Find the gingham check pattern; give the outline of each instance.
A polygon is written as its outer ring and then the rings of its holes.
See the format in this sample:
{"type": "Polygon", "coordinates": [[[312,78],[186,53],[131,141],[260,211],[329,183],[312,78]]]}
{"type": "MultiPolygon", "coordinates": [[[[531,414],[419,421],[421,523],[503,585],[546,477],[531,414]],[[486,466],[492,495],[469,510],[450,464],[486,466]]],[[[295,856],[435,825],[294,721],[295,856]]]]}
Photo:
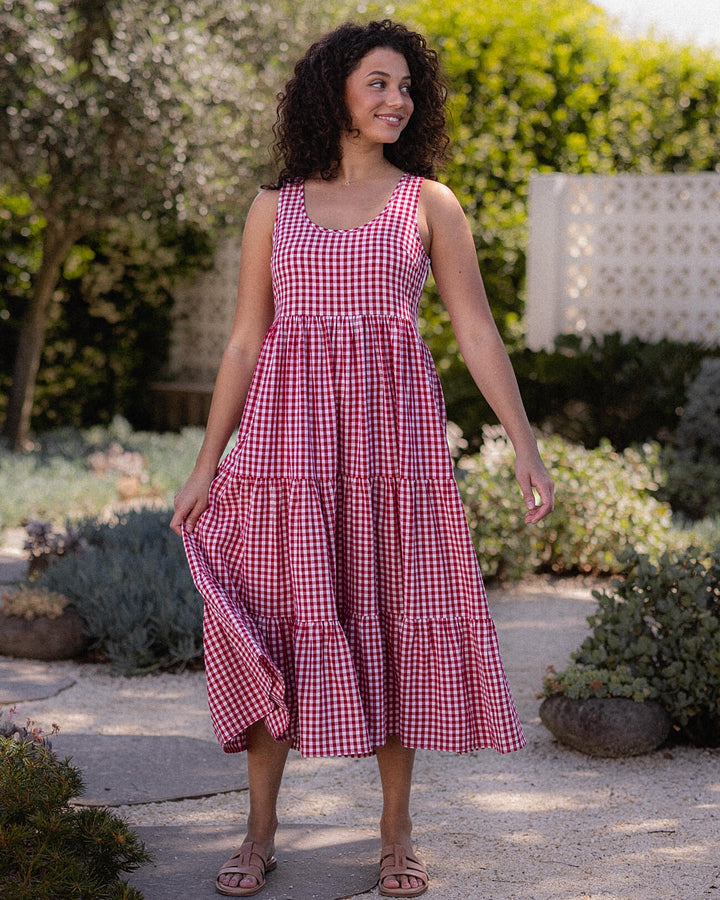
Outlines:
{"type": "Polygon", "coordinates": [[[218,738],[228,753],[245,749],[245,728],[263,717],[275,739],[289,739],[304,756],[368,755],[394,733],[409,747],[461,752],[490,746],[503,753],[521,748],[525,742],[500,659],[496,635],[448,453],[443,398],[433,361],[417,330],[418,301],[430,267],[417,230],[417,206],[422,179],[404,175],[382,213],[359,229],[333,230],[317,226],[306,215],[303,183],[285,186],[280,193],[271,257],[276,316],[262,347],[235,446],[224,461],[212,486],[210,506],[185,542],[193,577],[205,600],[205,656],[211,713],[218,738]]]}

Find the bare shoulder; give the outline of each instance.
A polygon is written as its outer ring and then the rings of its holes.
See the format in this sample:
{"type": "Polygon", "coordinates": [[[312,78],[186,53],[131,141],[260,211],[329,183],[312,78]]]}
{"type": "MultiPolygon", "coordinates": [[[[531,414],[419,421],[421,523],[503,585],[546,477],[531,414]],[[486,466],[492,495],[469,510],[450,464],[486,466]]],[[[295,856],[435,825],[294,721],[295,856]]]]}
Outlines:
{"type": "Polygon", "coordinates": [[[244,252],[255,250],[260,253],[267,255],[271,250],[273,233],[278,204],[279,191],[263,190],[254,198],[246,217],[243,232],[242,242],[244,252]]]}
{"type": "Polygon", "coordinates": [[[258,227],[270,225],[271,230],[274,223],[277,212],[279,196],[279,190],[261,190],[252,202],[247,218],[248,223],[252,222],[253,226],[258,227]]]}
{"type": "Polygon", "coordinates": [[[429,256],[433,259],[433,251],[450,242],[455,245],[462,234],[463,242],[470,230],[463,210],[453,191],[439,182],[426,179],[421,188],[418,212],[418,220],[421,232],[428,235],[423,240],[429,256]]]}
{"type": "Polygon", "coordinates": [[[448,187],[439,182],[426,179],[422,185],[420,194],[419,213],[425,221],[431,235],[439,230],[450,228],[456,228],[466,222],[465,215],[463,210],[453,191],[448,187]]]}
{"type": "Polygon", "coordinates": [[[461,207],[453,191],[441,182],[425,179],[422,185],[420,195],[420,202],[429,214],[457,216],[459,214],[464,215],[461,207]]]}

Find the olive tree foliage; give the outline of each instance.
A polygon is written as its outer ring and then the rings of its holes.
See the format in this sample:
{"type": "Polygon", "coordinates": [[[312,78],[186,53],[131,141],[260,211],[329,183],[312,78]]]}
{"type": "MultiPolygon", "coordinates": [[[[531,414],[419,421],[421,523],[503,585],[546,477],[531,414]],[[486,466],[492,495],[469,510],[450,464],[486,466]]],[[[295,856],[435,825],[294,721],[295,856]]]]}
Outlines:
{"type": "MultiPolygon", "coordinates": [[[[449,83],[452,133],[451,157],[442,178],[455,190],[471,222],[483,274],[498,324],[509,343],[521,343],[527,224],[528,183],[532,174],[550,172],[610,174],[621,172],[650,173],[720,170],[720,55],[711,51],[648,39],[632,40],[622,35],[605,12],[587,0],[517,0],[486,0],[481,4],[469,4],[463,0],[409,0],[396,6],[395,15],[414,24],[439,52],[449,83]]],[[[451,367],[457,349],[439,305],[433,301],[424,311],[431,348],[442,367],[451,367]]]]}
{"type": "Polygon", "coordinates": [[[220,225],[239,217],[262,177],[278,88],[288,64],[327,22],[323,14],[309,4],[282,0],[228,3],[221,0],[185,0],[177,4],[159,0],[0,0],[0,184],[6,194],[28,198],[42,232],[41,246],[24,303],[4,429],[13,449],[22,449],[28,434],[36,379],[61,271],[70,251],[85,235],[105,231],[117,218],[137,216],[148,222],[171,220],[220,225]]]}

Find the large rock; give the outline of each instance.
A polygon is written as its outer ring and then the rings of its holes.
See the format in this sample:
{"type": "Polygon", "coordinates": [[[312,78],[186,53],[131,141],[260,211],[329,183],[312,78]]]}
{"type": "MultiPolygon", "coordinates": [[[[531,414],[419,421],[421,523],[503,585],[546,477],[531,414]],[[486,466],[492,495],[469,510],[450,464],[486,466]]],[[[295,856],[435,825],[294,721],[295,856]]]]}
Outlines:
{"type": "Polygon", "coordinates": [[[83,654],[87,647],[87,639],[85,635],[82,620],[77,612],[71,608],[67,608],[59,617],[51,619],[43,616],[29,620],[21,617],[0,615],[0,655],[19,658],[42,660],[58,660],[75,658],[83,654]]]}
{"type": "Polygon", "coordinates": [[[562,694],[556,694],[543,701],[540,708],[540,718],[547,729],[562,743],[591,756],[600,757],[625,757],[648,753],[660,746],[668,737],[670,730],[670,719],[668,713],[658,702],[650,701],[640,703],[624,698],[596,698],[581,700],[569,698],[562,694]]]}

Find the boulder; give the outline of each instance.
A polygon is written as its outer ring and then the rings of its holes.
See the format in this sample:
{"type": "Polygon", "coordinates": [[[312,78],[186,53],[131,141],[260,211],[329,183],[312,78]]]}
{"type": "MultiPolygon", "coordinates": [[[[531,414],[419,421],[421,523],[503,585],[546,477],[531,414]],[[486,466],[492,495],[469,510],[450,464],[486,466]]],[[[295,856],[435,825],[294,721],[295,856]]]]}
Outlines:
{"type": "Polygon", "coordinates": [[[3,615],[0,611],[0,655],[18,658],[42,660],[58,660],[75,658],[82,655],[86,650],[88,641],[85,635],[82,619],[74,609],[69,607],[59,617],[53,618],[42,616],[32,619],[3,615]]]}
{"type": "Polygon", "coordinates": [[[562,694],[555,694],[543,701],[540,708],[540,718],[547,729],[562,743],[591,756],[620,758],[648,753],[660,746],[668,737],[671,725],[668,713],[660,704],[654,701],[637,702],[624,698],[571,699],[562,694]]]}

